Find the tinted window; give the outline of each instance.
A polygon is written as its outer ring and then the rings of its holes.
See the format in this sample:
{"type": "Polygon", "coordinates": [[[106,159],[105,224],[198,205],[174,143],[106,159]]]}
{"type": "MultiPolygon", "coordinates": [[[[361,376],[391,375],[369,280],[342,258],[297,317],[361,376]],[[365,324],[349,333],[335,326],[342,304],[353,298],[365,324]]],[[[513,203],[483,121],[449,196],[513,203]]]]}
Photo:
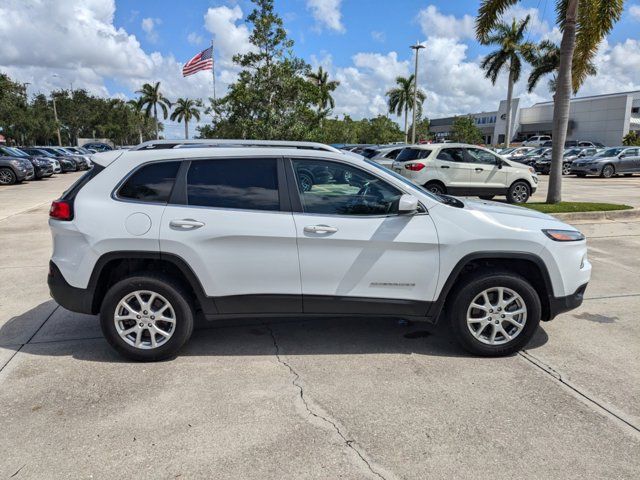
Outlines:
{"type": "Polygon", "coordinates": [[[138,200],[148,202],[157,202],[164,203],[168,202],[169,198],[180,163],[177,161],[172,162],[154,163],[143,167],[136,171],[125,183],[120,189],[118,193],[118,197],[138,200]]]}
{"type": "Polygon", "coordinates": [[[495,165],[497,164],[497,157],[489,152],[481,149],[471,148],[466,149],[466,154],[467,162],[471,163],[475,163],[495,165]]]}
{"type": "Polygon", "coordinates": [[[354,167],[338,163],[319,160],[292,160],[304,213],[348,215],[381,215],[397,213],[399,200],[402,192],[372,174],[354,167]]]}
{"type": "Polygon", "coordinates": [[[438,161],[439,160],[453,162],[465,162],[464,152],[462,148],[445,148],[440,151],[437,156],[438,161]]]}
{"type": "Polygon", "coordinates": [[[392,159],[396,159],[396,158],[402,149],[396,149],[389,152],[384,156],[387,158],[392,159]]]}
{"type": "Polygon", "coordinates": [[[237,159],[227,159],[196,161],[192,162],[187,177],[187,188],[188,204],[192,205],[223,208],[230,208],[254,210],[279,210],[280,206],[278,193],[277,164],[276,159],[253,159],[239,158],[237,159]]]}
{"type": "Polygon", "coordinates": [[[405,148],[397,155],[396,160],[401,162],[427,158],[431,154],[431,150],[426,149],[412,148],[405,148]]]}

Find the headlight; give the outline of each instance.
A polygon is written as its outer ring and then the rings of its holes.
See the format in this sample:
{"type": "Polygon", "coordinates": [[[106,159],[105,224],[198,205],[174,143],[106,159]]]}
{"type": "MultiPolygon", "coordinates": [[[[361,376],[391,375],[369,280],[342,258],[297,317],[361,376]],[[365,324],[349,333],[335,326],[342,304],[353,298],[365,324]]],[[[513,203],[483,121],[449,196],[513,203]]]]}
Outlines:
{"type": "Polygon", "coordinates": [[[561,242],[580,241],[585,239],[585,236],[581,232],[573,230],[564,230],[546,229],[542,229],[543,233],[553,240],[561,242]]]}
{"type": "Polygon", "coordinates": [[[535,174],[535,169],[532,167],[530,167],[528,168],[530,173],[535,174]]]}

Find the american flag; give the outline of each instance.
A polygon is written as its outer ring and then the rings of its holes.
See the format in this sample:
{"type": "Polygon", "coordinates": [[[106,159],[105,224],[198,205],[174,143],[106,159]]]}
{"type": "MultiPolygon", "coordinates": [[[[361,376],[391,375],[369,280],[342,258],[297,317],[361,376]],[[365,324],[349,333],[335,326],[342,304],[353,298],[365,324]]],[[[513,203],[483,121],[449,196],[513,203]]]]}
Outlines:
{"type": "Polygon", "coordinates": [[[191,75],[199,71],[204,70],[212,70],[213,66],[213,46],[208,48],[197,54],[184,65],[182,72],[184,77],[191,75]]]}

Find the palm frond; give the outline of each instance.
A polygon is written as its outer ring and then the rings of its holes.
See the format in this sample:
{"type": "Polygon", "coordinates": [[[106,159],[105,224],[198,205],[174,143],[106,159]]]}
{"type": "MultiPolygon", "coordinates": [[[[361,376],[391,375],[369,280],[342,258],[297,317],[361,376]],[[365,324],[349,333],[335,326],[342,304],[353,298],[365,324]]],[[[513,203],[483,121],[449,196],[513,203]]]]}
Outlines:
{"type": "Polygon", "coordinates": [[[518,0],[483,0],[480,5],[476,19],[476,23],[475,27],[476,31],[476,37],[480,43],[485,44],[486,38],[489,33],[495,26],[502,14],[510,7],[518,2],[518,0]]]}

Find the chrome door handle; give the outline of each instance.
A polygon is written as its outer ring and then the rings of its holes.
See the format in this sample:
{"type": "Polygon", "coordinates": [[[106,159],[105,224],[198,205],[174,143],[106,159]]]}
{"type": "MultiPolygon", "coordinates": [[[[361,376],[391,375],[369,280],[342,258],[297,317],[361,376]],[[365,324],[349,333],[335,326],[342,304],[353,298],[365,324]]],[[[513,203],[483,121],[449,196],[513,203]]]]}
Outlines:
{"type": "Polygon", "coordinates": [[[447,166],[442,166],[439,168],[448,169],[451,167],[447,166]]]}
{"type": "Polygon", "coordinates": [[[314,225],[310,226],[305,226],[304,228],[304,232],[309,233],[335,233],[339,230],[338,229],[334,227],[326,225],[314,225]]]}
{"type": "Polygon", "coordinates": [[[205,225],[205,223],[191,219],[182,219],[178,220],[172,220],[169,224],[171,228],[185,230],[191,230],[199,228],[205,225]]]}

